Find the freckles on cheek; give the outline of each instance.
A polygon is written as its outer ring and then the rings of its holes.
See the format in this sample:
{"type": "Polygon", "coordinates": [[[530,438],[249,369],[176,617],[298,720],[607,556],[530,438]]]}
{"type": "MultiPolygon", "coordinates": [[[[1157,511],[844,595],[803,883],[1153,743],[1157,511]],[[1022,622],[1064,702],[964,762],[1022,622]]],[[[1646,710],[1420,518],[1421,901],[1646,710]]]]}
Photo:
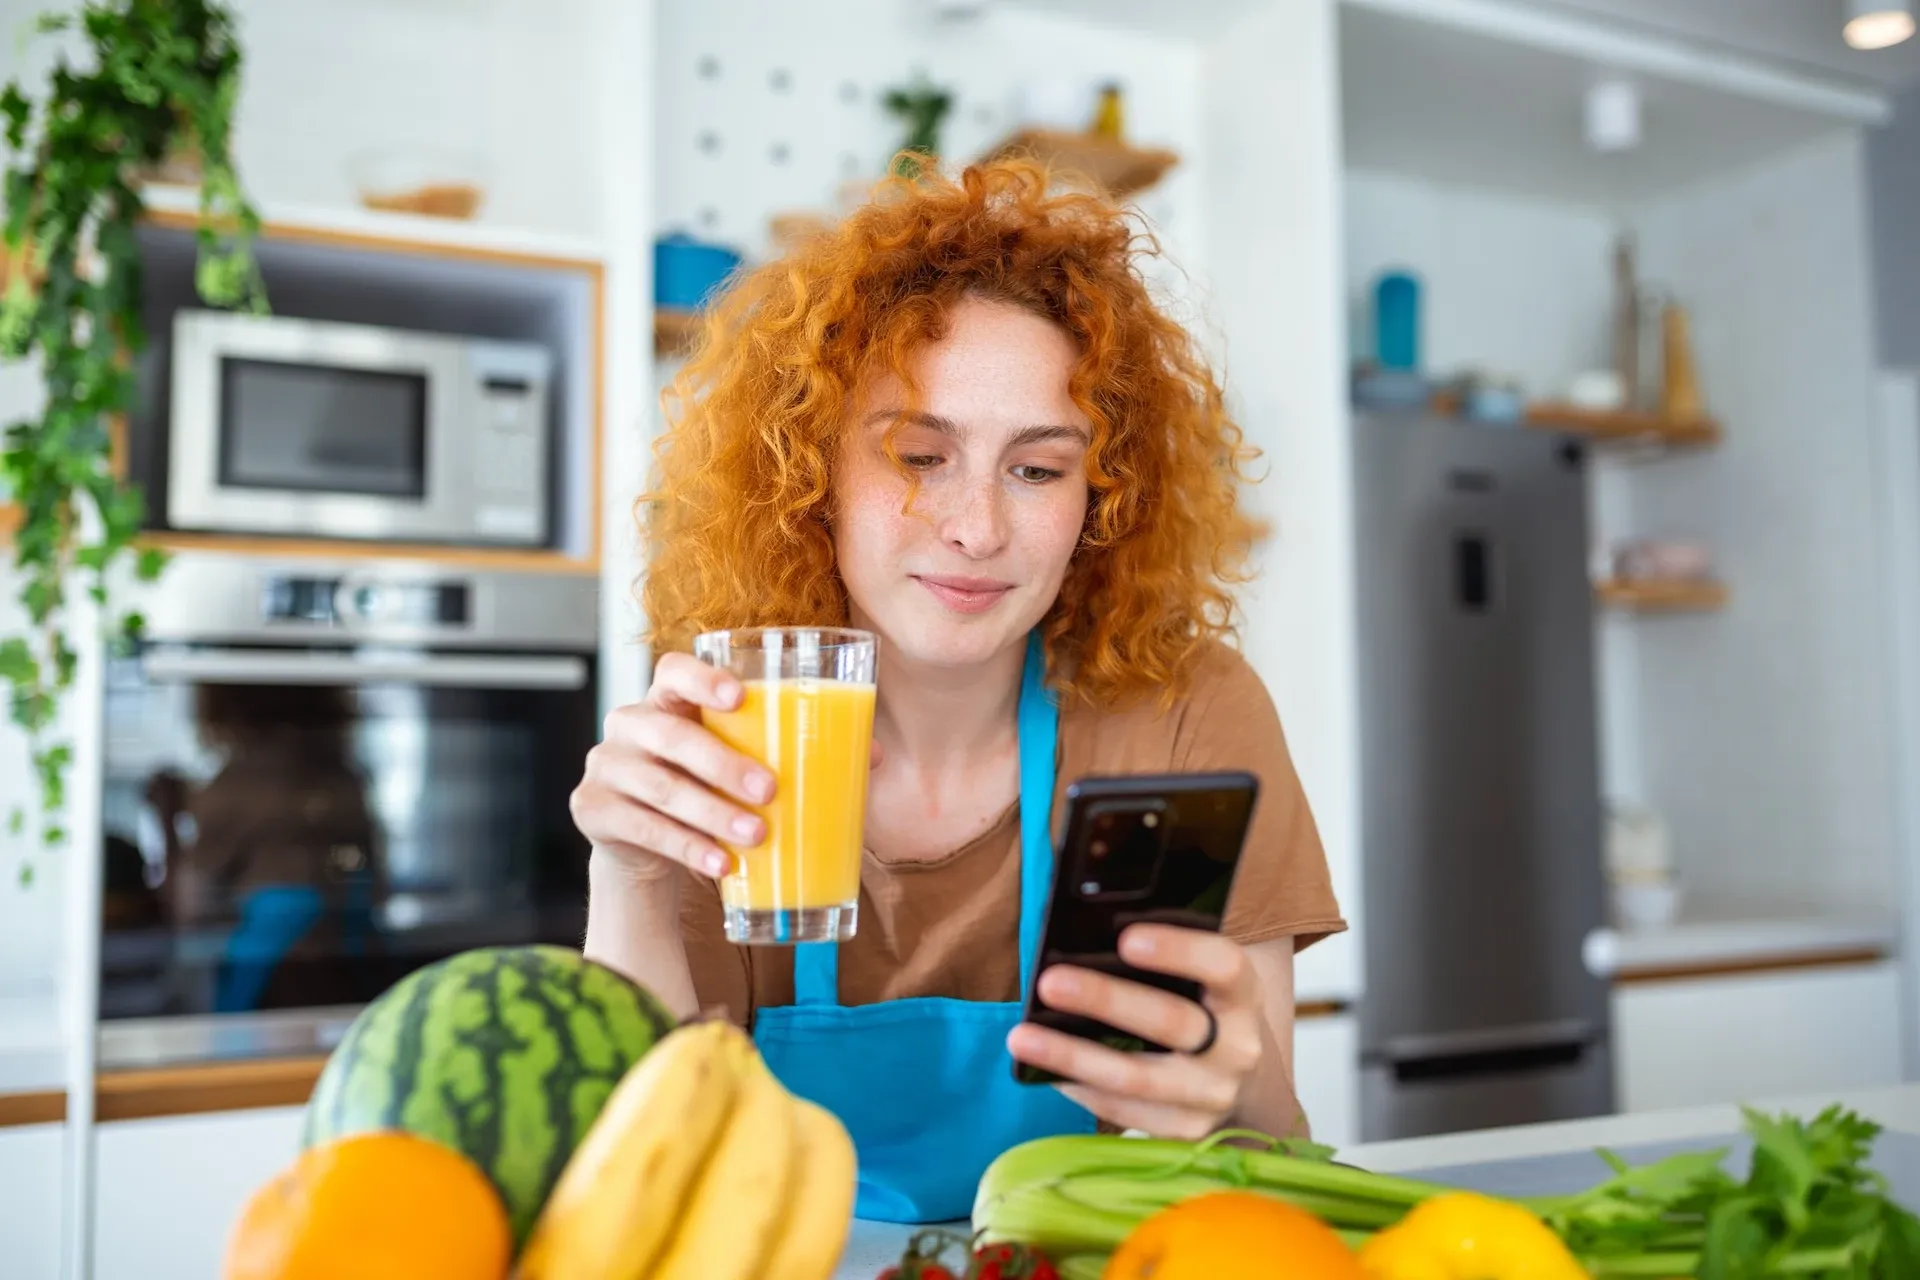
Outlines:
{"type": "Polygon", "coordinates": [[[864,583],[870,569],[881,569],[896,563],[899,549],[906,543],[914,518],[902,513],[906,495],[904,484],[890,469],[876,476],[872,467],[861,467],[849,476],[836,495],[835,542],[843,578],[856,588],[864,583]]]}
{"type": "Polygon", "coordinates": [[[1026,513],[1020,521],[1021,539],[1042,563],[1052,566],[1063,574],[1078,545],[1086,519],[1084,497],[1076,500],[1049,504],[1043,509],[1026,513]]]}

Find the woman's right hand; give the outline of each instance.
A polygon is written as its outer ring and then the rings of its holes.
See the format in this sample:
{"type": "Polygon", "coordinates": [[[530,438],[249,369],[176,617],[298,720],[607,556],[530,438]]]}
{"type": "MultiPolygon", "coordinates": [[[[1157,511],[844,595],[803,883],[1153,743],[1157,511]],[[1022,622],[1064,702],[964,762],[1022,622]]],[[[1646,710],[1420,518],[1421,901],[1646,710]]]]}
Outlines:
{"type": "Polygon", "coordinates": [[[744,806],[770,801],[776,778],[768,768],[729,747],[701,723],[701,709],[735,710],[745,692],[736,676],[684,654],[670,652],[656,662],[651,687],[642,702],[617,709],[608,716],[602,741],[589,752],[583,779],[572,795],[570,809],[577,826],[597,849],[609,853],[636,879],[658,880],[677,864],[713,878],[727,873],[732,861],[720,841],[742,848],[757,845],[765,836],[764,821],[744,806]]]}

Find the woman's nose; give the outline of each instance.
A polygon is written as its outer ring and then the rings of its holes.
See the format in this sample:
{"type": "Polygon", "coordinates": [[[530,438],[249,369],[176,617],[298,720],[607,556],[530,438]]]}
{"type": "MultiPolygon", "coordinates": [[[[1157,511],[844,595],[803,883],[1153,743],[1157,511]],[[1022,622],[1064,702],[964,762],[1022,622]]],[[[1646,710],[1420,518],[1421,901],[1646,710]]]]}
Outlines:
{"type": "Polygon", "coordinates": [[[952,496],[951,502],[940,523],[940,536],[972,559],[989,558],[1004,548],[1008,537],[1008,525],[1003,489],[994,477],[969,478],[952,496]]]}

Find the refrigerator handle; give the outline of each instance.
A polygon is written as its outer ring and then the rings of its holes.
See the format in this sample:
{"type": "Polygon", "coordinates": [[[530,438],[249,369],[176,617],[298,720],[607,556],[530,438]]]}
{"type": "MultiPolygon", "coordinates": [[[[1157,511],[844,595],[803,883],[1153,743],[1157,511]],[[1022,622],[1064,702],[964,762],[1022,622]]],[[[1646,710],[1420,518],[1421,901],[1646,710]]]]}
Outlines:
{"type": "Polygon", "coordinates": [[[1562,1068],[1576,1065],[1603,1038],[1600,1026],[1587,1019],[1563,1019],[1512,1027],[1443,1034],[1400,1037],[1385,1043],[1375,1056],[1390,1067],[1397,1082],[1404,1083],[1562,1068]]]}

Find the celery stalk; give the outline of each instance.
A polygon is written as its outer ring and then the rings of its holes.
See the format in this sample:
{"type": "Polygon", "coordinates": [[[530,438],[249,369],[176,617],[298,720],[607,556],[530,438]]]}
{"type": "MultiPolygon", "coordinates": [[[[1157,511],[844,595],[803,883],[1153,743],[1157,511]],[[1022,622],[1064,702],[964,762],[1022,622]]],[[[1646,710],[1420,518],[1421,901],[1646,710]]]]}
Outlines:
{"type": "Polygon", "coordinates": [[[972,1222],[984,1241],[1012,1240],[1034,1245],[1052,1257],[1114,1250],[1136,1224],[1168,1205],[1213,1191],[1238,1190],[1274,1197],[1308,1210],[1355,1240],[1399,1220],[1412,1205],[1446,1188],[1286,1154],[1225,1146],[1218,1140],[1197,1145],[1171,1141],[1081,1135],[1038,1139],[1007,1151],[989,1167],[980,1185],[972,1222]]]}
{"type": "Polygon", "coordinates": [[[1104,1254],[1081,1254],[1054,1260],[1061,1280],[1101,1280],[1109,1257],[1104,1254]]]}
{"type": "Polygon", "coordinates": [[[1150,1179],[1194,1172],[1219,1182],[1219,1189],[1258,1188],[1310,1192],[1406,1208],[1449,1188],[1425,1182],[1374,1173],[1324,1161],[1210,1143],[1197,1145],[1175,1141],[1090,1135],[1073,1135],[1038,1139],[1010,1149],[992,1163],[981,1181],[976,1202],[976,1216],[1007,1187],[1096,1172],[1150,1179]]]}
{"type": "MultiPolygon", "coordinates": [[[[1632,1280],[1643,1277],[1661,1280],[1694,1275],[1701,1261],[1698,1252],[1662,1252],[1581,1260],[1594,1280],[1632,1280]]],[[[1823,1276],[1848,1273],[1856,1261],[1853,1251],[1843,1246],[1829,1249],[1803,1250],[1791,1253],[1771,1264],[1766,1274],[1770,1276],[1823,1276]]]]}

